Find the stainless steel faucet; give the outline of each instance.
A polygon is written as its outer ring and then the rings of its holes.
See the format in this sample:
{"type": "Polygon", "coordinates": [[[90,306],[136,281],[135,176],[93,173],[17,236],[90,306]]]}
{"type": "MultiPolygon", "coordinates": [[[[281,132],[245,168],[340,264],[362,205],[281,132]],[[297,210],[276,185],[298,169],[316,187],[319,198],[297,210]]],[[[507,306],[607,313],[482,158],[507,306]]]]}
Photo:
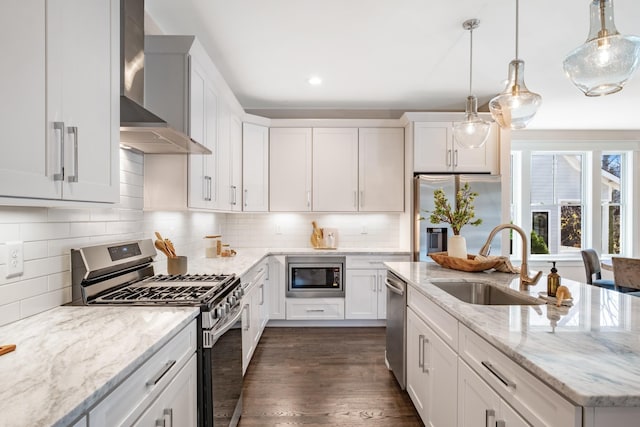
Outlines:
{"type": "Polygon", "coordinates": [[[521,236],[522,242],[522,261],[520,269],[520,287],[524,289],[528,286],[533,286],[538,282],[542,274],[542,271],[538,271],[532,278],[529,275],[527,259],[528,261],[528,246],[526,234],[522,228],[512,224],[500,224],[492,230],[486,242],[479,251],[479,255],[486,256],[488,255],[492,241],[497,233],[505,229],[511,229],[516,231],[521,236]]]}

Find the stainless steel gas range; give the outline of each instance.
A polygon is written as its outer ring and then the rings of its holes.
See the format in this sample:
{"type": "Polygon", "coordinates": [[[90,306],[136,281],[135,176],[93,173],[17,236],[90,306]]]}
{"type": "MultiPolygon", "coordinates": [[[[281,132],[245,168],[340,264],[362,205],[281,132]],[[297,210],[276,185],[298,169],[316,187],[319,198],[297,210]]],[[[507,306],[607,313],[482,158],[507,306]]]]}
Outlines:
{"type": "Polygon", "coordinates": [[[198,320],[198,425],[206,427],[224,427],[237,425],[242,411],[242,369],[241,300],[243,292],[239,278],[232,274],[224,275],[191,274],[179,275],[155,275],[152,262],[157,253],[151,239],[84,247],[71,250],[73,305],[125,305],[192,306],[201,308],[198,320]]]}

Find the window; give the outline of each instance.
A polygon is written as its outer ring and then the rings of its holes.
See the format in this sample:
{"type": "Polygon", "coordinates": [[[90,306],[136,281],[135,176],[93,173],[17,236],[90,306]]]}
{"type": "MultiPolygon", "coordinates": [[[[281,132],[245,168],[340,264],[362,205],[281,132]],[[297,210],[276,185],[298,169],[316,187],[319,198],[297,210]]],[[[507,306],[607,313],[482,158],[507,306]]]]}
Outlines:
{"type": "Polygon", "coordinates": [[[631,238],[626,234],[630,220],[625,195],[630,193],[631,181],[628,164],[634,158],[628,144],[618,144],[625,149],[614,151],[603,151],[602,147],[613,148],[615,143],[578,142],[512,141],[512,221],[530,231],[530,254],[535,255],[560,255],[578,259],[581,248],[594,247],[601,254],[631,253],[631,238]]]}

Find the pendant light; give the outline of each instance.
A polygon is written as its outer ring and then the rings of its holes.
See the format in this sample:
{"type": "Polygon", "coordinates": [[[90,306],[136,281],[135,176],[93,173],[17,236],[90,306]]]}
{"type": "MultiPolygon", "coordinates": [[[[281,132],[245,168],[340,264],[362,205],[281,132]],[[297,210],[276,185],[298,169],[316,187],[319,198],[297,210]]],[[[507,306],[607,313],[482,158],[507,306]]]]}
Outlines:
{"type": "Polygon", "coordinates": [[[613,0],[592,0],[590,6],[590,27],[589,34],[585,43],[567,55],[563,63],[564,70],[568,78],[582,91],[588,96],[598,96],[611,94],[620,91],[636,69],[640,62],[640,37],[620,35],[615,27],[613,17],[613,0]]]}
{"type": "Polygon", "coordinates": [[[473,32],[479,25],[479,19],[468,19],[463,24],[463,28],[469,31],[470,35],[470,61],[469,84],[469,95],[466,100],[465,113],[465,121],[454,123],[453,130],[454,137],[460,146],[467,148],[478,148],[484,145],[488,137],[490,129],[490,123],[480,118],[477,111],[477,99],[472,93],[472,88],[473,32]]]}
{"type": "Polygon", "coordinates": [[[535,115],[541,103],[541,96],[528,90],[524,82],[524,61],[518,58],[518,49],[519,1],[516,0],[516,10],[515,59],[509,63],[509,79],[504,91],[492,99],[489,104],[489,108],[494,119],[502,128],[521,129],[525,127],[535,115]]]}

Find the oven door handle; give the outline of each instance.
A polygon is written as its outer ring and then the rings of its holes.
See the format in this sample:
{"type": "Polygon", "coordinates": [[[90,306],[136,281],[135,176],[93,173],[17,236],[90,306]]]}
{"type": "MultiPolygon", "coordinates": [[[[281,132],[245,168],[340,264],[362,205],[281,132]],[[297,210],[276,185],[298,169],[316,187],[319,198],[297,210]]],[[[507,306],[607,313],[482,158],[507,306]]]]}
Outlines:
{"type": "Polygon", "coordinates": [[[241,316],[243,311],[242,309],[238,309],[236,314],[234,314],[232,318],[219,328],[217,328],[212,336],[212,342],[214,343],[225,333],[239,320],[241,316]]]}
{"type": "Polygon", "coordinates": [[[392,292],[402,296],[404,295],[404,290],[397,287],[392,284],[389,280],[390,279],[386,279],[385,282],[386,287],[392,292]]]}

